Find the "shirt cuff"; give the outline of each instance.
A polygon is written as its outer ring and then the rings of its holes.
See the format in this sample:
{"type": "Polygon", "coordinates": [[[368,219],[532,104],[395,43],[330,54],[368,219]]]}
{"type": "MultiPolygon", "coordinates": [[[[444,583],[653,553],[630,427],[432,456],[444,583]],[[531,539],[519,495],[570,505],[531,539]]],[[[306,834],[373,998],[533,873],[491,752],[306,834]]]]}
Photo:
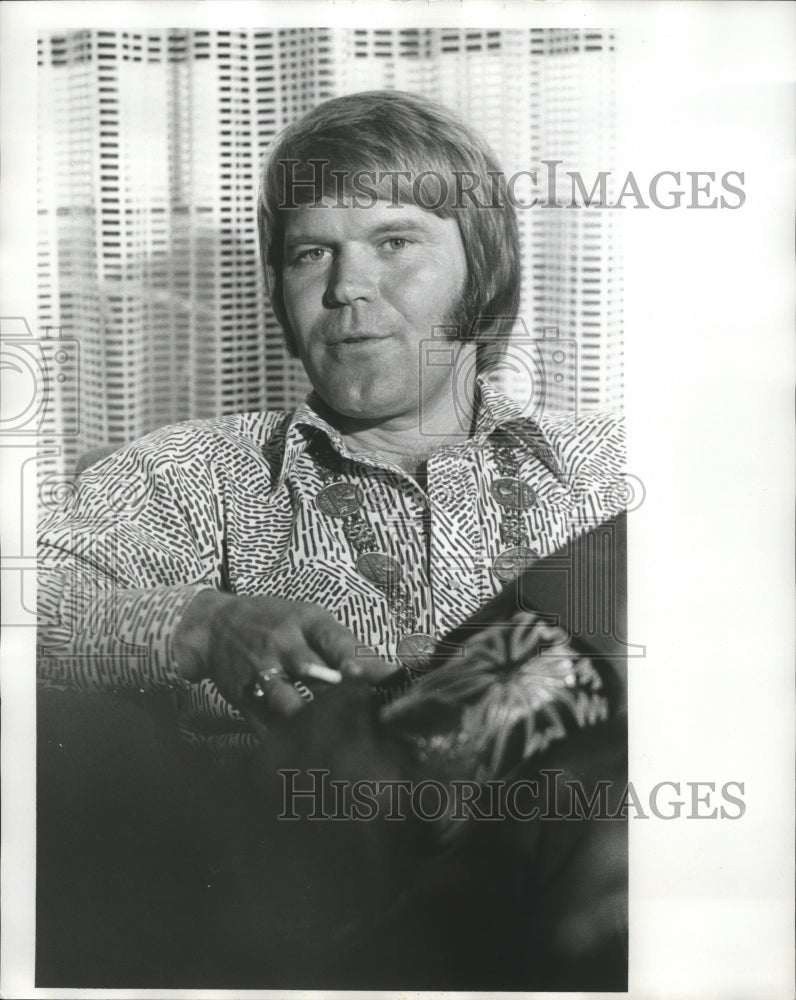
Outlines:
{"type": "Polygon", "coordinates": [[[40,620],[38,640],[38,667],[40,678],[50,681],[92,690],[111,691],[153,691],[191,688],[191,683],[181,675],[175,657],[173,636],[188,605],[201,591],[215,589],[203,583],[136,590],[94,592],[90,601],[76,601],[73,593],[68,590],[61,591],[56,601],[40,600],[40,620]]]}

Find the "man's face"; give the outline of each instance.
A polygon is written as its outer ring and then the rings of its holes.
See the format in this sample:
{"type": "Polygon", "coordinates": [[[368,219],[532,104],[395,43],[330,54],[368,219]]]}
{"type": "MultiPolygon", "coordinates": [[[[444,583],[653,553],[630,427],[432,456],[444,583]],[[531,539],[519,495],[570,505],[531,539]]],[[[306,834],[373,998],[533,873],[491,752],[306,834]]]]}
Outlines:
{"type": "Polygon", "coordinates": [[[386,200],[369,207],[321,205],[307,206],[287,212],[283,276],[284,303],[297,350],[316,393],[338,414],[366,421],[416,417],[420,403],[419,377],[423,378],[423,405],[449,405],[453,366],[425,366],[423,345],[433,334],[433,326],[452,321],[463,295],[467,273],[466,256],[456,218],[440,218],[414,205],[391,206],[386,200]]]}

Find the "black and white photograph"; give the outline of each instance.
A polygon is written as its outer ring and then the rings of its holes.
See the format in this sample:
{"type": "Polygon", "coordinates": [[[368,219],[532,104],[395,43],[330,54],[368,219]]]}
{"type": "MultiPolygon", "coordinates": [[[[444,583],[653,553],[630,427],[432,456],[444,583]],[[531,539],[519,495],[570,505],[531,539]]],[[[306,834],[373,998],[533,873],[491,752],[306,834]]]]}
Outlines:
{"type": "Polygon", "coordinates": [[[264,3],[22,3],[1,12],[3,197],[0,444],[3,460],[3,804],[1,994],[7,997],[447,994],[787,1000],[794,993],[793,588],[793,7],[773,3],[264,3]]]}

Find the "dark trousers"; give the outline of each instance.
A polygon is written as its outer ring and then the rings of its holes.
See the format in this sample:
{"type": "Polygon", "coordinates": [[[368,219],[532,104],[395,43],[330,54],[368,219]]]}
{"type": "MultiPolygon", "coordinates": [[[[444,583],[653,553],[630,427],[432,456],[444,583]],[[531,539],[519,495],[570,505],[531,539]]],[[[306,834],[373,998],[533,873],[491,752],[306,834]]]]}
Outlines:
{"type": "Polygon", "coordinates": [[[479,824],[462,846],[442,853],[426,852],[428,831],[405,824],[287,824],[278,820],[260,785],[247,771],[224,774],[180,748],[165,733],[158,704],[96,694],[43,690],[39,694],[36,985],[40,987],[304,989],[626,989],[626,941],[620,928],[607,946],[585,952],[580,963],[567,948],[557,951],[555,928],[589,888],[595,857],[604,869],[605,846],[592,840],[627,836],[624,827],[557,823],[525,828],[509,823],[479,824]]]}

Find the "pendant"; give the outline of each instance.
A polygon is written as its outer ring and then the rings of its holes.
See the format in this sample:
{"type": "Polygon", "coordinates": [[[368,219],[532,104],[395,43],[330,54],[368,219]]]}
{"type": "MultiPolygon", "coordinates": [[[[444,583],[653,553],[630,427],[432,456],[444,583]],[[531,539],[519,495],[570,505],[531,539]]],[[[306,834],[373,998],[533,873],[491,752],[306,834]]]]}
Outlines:
{"type": "Polygon", "coordinates": [[[428,660],[436,645],[436,641],[433,636],[422,633],[412,633],[401,638],[397,647],[397,655],[404,666],[417,670],[428,666],[428,660]]]}
{"type": "Polygon", "coordinates": [[[493,563],[493,570],[496,576],[504,583],[508,583],[516,579],[523,571],[531,566],[538,559],[538,552],[526,546],[520,545],[505,550],[496,557],[493,563]]]}
{"type": "Polygon", "coordinates": [[[355,483],[339,482],[334,482],[321,490],[315,497],[315,505],[323,514],[334,517],[344,517],[354,513],[361,508],[363,501],[363,495],[361,489],[355,483]]]}
{"type": "Polygon", "coordinates": [[[401,579],[402,574],[400,565],[397,560],[385,553],[377,552],[365,552],[358,557],[356,563],[358,572],[365,578],[378,586],[385,587],[395,584],[401,579]]]}
{"type": "Polygon", "coordinates": [[[515,478],[499,478],[491,484],[490,491],[494,499],[502,506],[520,510],[526,509],[536,504],[536,493],[527,483],[515,478]]]}

